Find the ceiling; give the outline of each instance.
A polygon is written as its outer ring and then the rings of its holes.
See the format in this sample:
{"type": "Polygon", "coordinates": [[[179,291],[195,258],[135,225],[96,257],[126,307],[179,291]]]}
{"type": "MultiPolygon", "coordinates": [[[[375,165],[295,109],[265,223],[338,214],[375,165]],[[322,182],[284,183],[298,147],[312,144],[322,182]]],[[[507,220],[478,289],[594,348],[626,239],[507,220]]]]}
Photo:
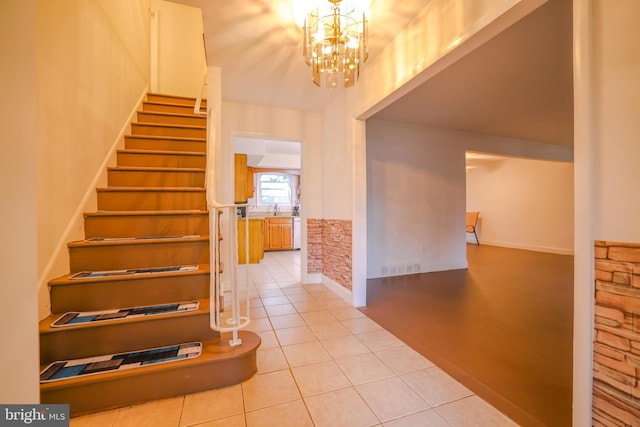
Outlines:
{"type": "MultiPolygon", "coordinates": [[[[518,22],[376,114],[376,118],[563,145],[573,145],[572,36],[572,0],[550,0],[518,22]]],[[[302,30],[293,18],[291,2],[309,0],[246,0],[242,2],[223,2],[208,0],[172,0],[202,8],[208,63],[222,69],[222,100],[314,111],[322,109],[332,97],[344,89],[320,89],[312,84],[310,70],[302,58],[302,30]]],[[[371,0],[369,8],[369,57],[375,56],[432,0],[371,0]]]]}

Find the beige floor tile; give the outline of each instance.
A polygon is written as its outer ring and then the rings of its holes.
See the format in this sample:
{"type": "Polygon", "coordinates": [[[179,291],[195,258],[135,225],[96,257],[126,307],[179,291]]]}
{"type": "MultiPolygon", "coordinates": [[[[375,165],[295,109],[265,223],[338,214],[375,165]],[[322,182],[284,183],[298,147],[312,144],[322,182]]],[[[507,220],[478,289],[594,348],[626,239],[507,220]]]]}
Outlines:
{"type": "Polygon", "coordinates": [[[289,314],[293,314],[298,313],[296,309],[292,304],[288,303],[287,304],[269,305],[265,305],[265,310],[270,317],[275,316],[289,314]]]}
{"type": "Polygon", "coordinates": [[[411,372],[402,375],[401,378],[417,393],[433,407],[440,405],[472,395],[472,392],[439,368],[434,366],[434,367],[411,372]]]}
{"type": "Polygon", "coordinates": [[[304,284],[303,286],[306,291],[312,294],[320,292],[324,292],[328,289],[322,284],[317,283],[315,284],[304,284]]]}
{"type": "Polygon", "coordinates": [[[252,320],[260,318],[264,318],[267,317],[266,311],[265,311],[264,307],[252,307],[254,308],[250,308],[250,316],[252,320]]]}
{"type": "Polygon", "coordinates": [[[272,323],[274,329],[280,329],[294,327],[305,326],[306,324],[302,318],[299,314],[289,314],[285,315],[277,316],[270,317],[271,325],[272,323]]]}
{"type": "Polygon", "coordinates": [[[180,423],[181,427],[219,419],[241,414],[244,412],[243,403],[242,390],[239,384],[234,386],[192,394],[186,395],[184,401],[180,423]]]}
{"type": "Polygon", "coordinates": [[[332,323],[338,321],[330,312],[326,310],[321,311],[302,312],[300,314],[308,325],[317,324],[328,323],[332,323]]]}
{"type": "Polygon", "coordinates": [[[353,387],[339,390],[310,397],[305,399],[309,412],[316,427],[367,427],[377,425],[379,421],[361,397],[353,387]]]}
{"type": "Polygon", "coordinates": [[[301,396],[290,371],[288,369],[274,372],[256,375],[242,384],[246,412],[301,399],[301,396]]]}
{"type": "Polygon", "coordinates": [[[311,342],[281,347],[288,362],[291,367],[296,367],[323,362],[331,359],[331,357],[319,341],[311,342]]]}
{"type": "Polygon", "coordinates": [[[277,347],[279,346],[276,336],[273,330],[267,330],[269,331],[256,332],[261,338],[261,343],[259,348],[262,349],[277,347]]]}
{"type": "Polygon", "coordinates": [[[246,427],[244,414],[235,416],[199,424],[192,427],[246,427]]]}
{"type": "Polygon", "coordinates": [[[487,426],[496,427],[514,427],[518,425],[514,422],[477,396],[475,395],[469,397],[440,406],[435,409],[452,427],[483,427],[487,426]]]}
{"type": "MultiPolygon", "coordinates": [[[[293,303],[303,303],[314,302],[319,304],[315,298],[305,290],[303,289],[302,288],[302,293],[292,294],[287,294],[287,298],[293,303]]],[[[324,306],[322,306],[322,309],[324,309],[324,306]]]]}
{"type": "Polygon", "coordinates": [[[369,349],[354,336],[350,334],[350,336],[331,338],[325,340],[321,340],[322,344],[334,359],[346,357],[361,354],[370,353],[369,349]]]}
{"type": "Polygon", "coordinates": [[[277,288],[261,289],[257,291],[261,298],[278,297],[284,296],[284,294],[282,290],[279,287],[277,288]]]}
{"type": "Polygon", "coordinates": [[[184,398],[184,396],[173,398],[160,400],[124,408],[120,410],[112,427],[174,427],[179,424],[184,398]]]}
{"type": "Polygon", "coordinates": [[[393,377],[376,381],[356,386],[356,389],[367,403],[379,419],[384,422],[430,408],[428,404],[422,399],[406,384],[399,377],[393,377]]]}
{"type": "Polygon", "coordinates": [[[250,307],[254,308],[257,307],[262,307],[263,305],[262,300],[259,297],[255,298],[250,298],[249,304],[250,302],[250,307]]]}
{"type": "Polygon", "coordinates": [[[373,352],[398,347],[405,345],[402,341],[397,338],[392,334],[385,330],[378,330],[380,331],[369,332],[357,335],[357,338],[364,344],[373,352]]]}
{"type": "Polygon", "coordinates": [[[322,302],[329,301],[334,301],[338,300],[343,301],[339,296],[330,290],[326,289],[328,290],[326,290],[322,292],[317,292],[312,295],[318,300],[322,302]]]}
{"type": "MultiPolygon", "coordinates": [[[[290,302],[286,296],[282,295],[280,296],[279,296],[262,297],[262,301],[264,306],[268,306],[277,305],[287,304],[290,302]]],[[[278,291],[281,292],[281,290],[278,291]]]]}
{"type": "Polygon", "coordinates": [[[292,369],[294,377],[303,396],[306,397],[348,387],[352,385],[333,360],[316,364],[303,366],[292,369]]]}
{"type": "Polygon", "coordinates": [[[286,285],[281,283],[281,287],[284,294],[288,296],[296,295],[300,295],[307,294],[307,292],[299,283],[295,283],[295,284],[286,285]]]}
{"type": "Polygon", "coordinates": [[[338,310],[342,309],[353,308],[350,304],[345,301],[341,299],[331,299],[329,300],[323,300],[321,301],[325,308],[329,310],[338,310]]]}
{"type": "Polygon", "coordinates": [[[339,322],[332,323],[313,324],[309,326],[318,339],[322,340],[332,338],[344,336],[348,336],[352,335],[351,331],[350,331],[339,322]]]}
{"type": "Polygon", "coordinates": [[[384,427],[415,427],[419,426],[432,427],[451,427],[434,409],[429,409],[417,413],[393,420],[383,423],[384,427]]]}
{"type": "Polygon", "coordinates": [[[297,344],[314,341],[318,341],[316,337],[312,331],[308,326],[302,326],[298,327],[281,329],[276,329],[275,332],[279,342],[283,346],[297,344]]]}
{"type": "Polygon", "coordinates": [[[246,328],[247,330],[255,332],[270,331],[273,329],[271,324],[269,318],[259,318],[257,319],[251,319],[251,321],[248,327],[246,328]]]}
{"type": "Polygon", "coordinates": [[[347,319],[342,321],[343,325],[349,329],[352,333],[357,334],[382,330],[382,327],[373,321],[366,317],[358,318],[347,319]]]}
{"type": "Polygon", "coordinates": [[[412,349],[407,346],[403,346],[395,348],[381,351],[375,353],[379,358],[397,374],[403,374],[409,372],[434,366],[434,364],[412,349]]]}
{"type": "Polygon", "coordinates": [[[280,346],[273,348],[259,349],[257,353],[257,366],[259,374],[281,370],[290,368],[289,367],[280,346]]]}
{"type": "Polygon", "coordinates": [[[298,312],[302,313],[309,312],[325,311],[326,309],[324,305],[314,299],[313,301],[293,301],[292,303],[298,312]]]}
{"type": "Polygon", "coordinates": [[[350,381],[355,385],[374,381],[394,376],[395,374],[379,359],[373,353],[367,353],[339,359],[335,361],[350,381]]]}
{"type": "Polygon", "coordinates": [[[69,423],[70,427],[85,427],[108,426],[112,426],[116,419],[120,410],[116,409],[78,417],[71,418],[69,423]]]}
{"type": "Polygon", "coordinates": [[[345,320],[359,318],[366,317],[364,313],[352,307],[348,307],[344,308],[340,308],[330,309],[328,310],[339,320],[345,320]]]}
{"type": "Polygon", "coordinates": [[[247,427],[314,427],[311,419],[304,403],[301,399],[296,401],[290,402],[254,411],[247,412],[246,416],[247,422],[247,427]]]}

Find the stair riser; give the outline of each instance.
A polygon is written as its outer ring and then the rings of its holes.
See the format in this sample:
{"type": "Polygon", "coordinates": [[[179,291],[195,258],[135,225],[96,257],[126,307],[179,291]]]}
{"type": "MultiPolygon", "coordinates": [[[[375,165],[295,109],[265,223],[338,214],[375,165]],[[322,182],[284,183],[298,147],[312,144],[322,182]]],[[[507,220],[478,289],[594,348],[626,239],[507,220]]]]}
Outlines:
{"type": "Polygon", "coordinates": [[[162,151],[184,151],[198,153],[206,153],[206,141],[197,141],[177,140],[169,138],[160,139],[154,138],[147,138],[140,136],[125,136],[125,149],[157,150],[162,151]]]}
{"type": "Polygon", "coordinates": [[[180,127],[156,125],[152,125],[136,123],[131,124],[133,135],[148,136],[176,137],[189,138],[206,138],[206,128],[188,127],[180,127]]]}
{"type": "MultiPolygon", "coordinates": [[[[158,103],[144,102],[143,105],[143,111],[148,112],[156,112],[176,114],[194,114],[194,106],[185,105],[165,104],[158,103]]],[[[201,111],[205,108],[201,103],[201,111]]]]}
{"type": "MultiPolygon", "coordinates": [[[[159,94],[150,94],[146,97],[148,102],[162,103],[171,104],[191,106],[192,108],[195,104],[195,99],[191,98],[187,98],[170,96],[159,94]]],[[[203,107],[207,105],[207,100],[203,99],[202,98],[201,103],[203,107]]]]}
{"type": "Polygon", "coordinates": [[[205,236],[209,234],[208,215],[206,213],[198,215],[154,215],[132,216],[85,216],[85,238],[100,237],[108,238],[111,237],[131,237],[197,235],[205,236]]]}
{"type": "Polygon", "coordinates": [[[51,286],[51,301],[53,313],[63,313],[71,311],[92,311],[163,304],[178,301],[189,301],[209,298],[210,276],[207,271],[198,274],[184,273],[171,276],[139,276],[134,280],[113,280],[95,279],[90,282],[72,280],[69,284],[51,286]]]}
{"type": "Polygon", "coordinates": [[[137,171],[129,170],[108,170],[108,185],[119,187],[196,187],[200,188],[204,187],[205,174],[204,171],[147,171],[141,170],[137,171]]]}
{"type": "Polygon", "coordinates": [[[112,245],[69,248],[71,272],[112,270],[180,265],[205,264],[209,262],[209,244],[207,240],[192,242],[185,242],[127,245],[112,245]]]}
{"type": "Polygon", "coordinates": [[[40,364],[47,364],[57,361],[67,360],[113,354],[166,346],[181,342],[209,340],[217,338],[220,334],[210,329],[208,312],[201,312],[196,315],[164,316],[150,316],[141,321],[132,322],[110,321],[90,327],[75,329],[59,328],[53,333],[43,333],[40,337],[40,364]]]}
{"type": "Polygon", "coordinates": [[[204,190],[196,192],[192,191],[186,192],[174,191],[115,191],[98,191],[97,197],[98,209],[106,211],[122,211],[126,210],[135,211],[168,210],[206,210],[206,199],[204,190]]]}
{"type": "Polygon", "coordinates": [[[206,116],[197,116],[193,115],[193,109],[191,112],[192,116],[161,114],[157,114],[153,112],[146,112],[142,111],[137,113],[137,121],[141,123],[154,123],[166,125],[173,125],[196,126],[206,127],[206,116]]]}
{"type": "Polygon", "coordinates": [[[113,379],[106,374],[102,374],[105,378],[100,382],[86,382],[75,387],[57,388],[49,388],[41,387],[41,404],[62,404],[71,402],[70,411],[72,416],[121,407],[129,406],[135,404],[205,391],[230,386],[249,379],[257,372],[256,351],[234,359],[210,360],[199,363],[177,362],[165,365],[163,370],[142,368],[146,372],[136,375],[132,372],[130,377],[113,379]]]}
{"type": "Polygon", "coordinates": [[[119,166],[142,167],[157,167],[180,168],[199,168],[204,169],[206,166],[206,158],[204,155],[174,154],[133,153],[124,151],[117,152],[117,162],[119,166]]]}

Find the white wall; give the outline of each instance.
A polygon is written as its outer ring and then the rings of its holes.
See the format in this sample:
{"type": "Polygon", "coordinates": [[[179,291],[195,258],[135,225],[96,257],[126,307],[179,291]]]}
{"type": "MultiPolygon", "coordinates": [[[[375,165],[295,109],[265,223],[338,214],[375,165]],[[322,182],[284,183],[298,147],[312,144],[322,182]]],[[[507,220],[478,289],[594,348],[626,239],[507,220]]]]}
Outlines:
{"type": "Polygon", "coordinates": [[[373,121],[367,124],[367,186],[368,278],[422,272],[438,271],[463,268],[467,267],[464,224],[465,194],[465,168],[464,149],[451,134],[412,127],[396,126],[387,122],[373,121]]]}
{"type": "Polygon", "coordinates": [[[154,13],[154,18],[158,22],[151,25],[157,25],[157,46],[151,46],[152,51],[157,48],[157,64],[151,64],[152,68],[157,66],[157,88],[153,87],[152,90],[160,93],[183,96],[196,97],[200,94],[203,76],[206,69],[206,63],[204,50],[203,33],[202,9],[162,0],[151,0],[151,9],[154,13]]]}
{"type": "Polygon", "coordinates": [[[599,40],[596,61],[596,94],[598,105],[596,113],[596,150],[594,154],[596,178],[595,183],[595,196],[597,201],[595,239],[628,242],[640,242],[640,198],[638,191],[640,180],[640,168],[638,164],[640,157],[640,59],[638,55],[640,51],[640,30],[637,24],[637,19],[640,15],[640,2],[633,0],[621,0],[614,2],[597,1],[599,14],[598,29],[599,40]]]}
{"type": "MultiPolygon", "coordinates": [[[[388,268],[383,274],[383,267],[404,266],[404,272],[396,270],[396,274],[415,273],[414,269],[407,271],[406,267],[414,260],[420,264],[420,272],[438,271],[466,267],[466,233],[464,228],[467,203],[464,153],[468,150],[513,156],[520,156],[564,162],[572,156],[572,148],[449,130],[423,127],[378,120],[368,120],[367,125],[367,278],[394,275],[388,268]]],[[[572,225],[571,194],[567,195],[568,199],[560,200],[561,195],[571,191],[571,168],[554,166],[553,162],[539,162],[552,165],[543,170],[551,174],[545,184],[556,186],[557,194],[553,197],[559,208],[554,221],[560,221],[562,245],[571,248],[572,225]],[[556,178],[564,181],[562,189],[552,180],[556,178]]],[[[545,241],[534,240],[525,242],[530,246],[554,247],[561,244],[548,234],[545,241]]],[[[493,184],[487,192],[502,193],[506,187],[502,186],[498,192],[493,184]]],[[[545,197],[543,188],[537,191],[538,200],[545,197]]],[[[532,178],[538,170],[534,168],[528,172],[532,178]]],[[[547,178],[536,178],[542,184],[547,178]]],[[[546,213],[539,213],[539,217],[545,217],[546,213]]]]}
{"type": "MultiPolygon", "coordinates": [[[[480,216],[477,231],[481,243],[493,245],[564,254],[572,254],[574,233],[573,210],[573,163],[555,162],[513,158],[506,158],[499,161],[481,164],[467,173],[466,211],[480,211],[480,216]]],[[[471,234],[466,236],[469,242],[475,242],[475,237],[471,234]]]]}
{"type": "Polygon", "coordinates": [[[0,70],[0,127],[3,133],[3,141],[0,145],[0,198],[2,206],[0,210],[0,266],[3,276],[0,286],[0,299],[3,305],[0,315],[0,340],[2,347],[0,354],[0,401],[4,404],[18,404],[39,403],[39,367],[37,295],[37,277],[38,271],[37,248],[36,140],[36,93],[34,83],[36,76],[36,30],[35,26],[36,0],[22,0],[9,2],[0,2],[0,56],[4,59],[0,70]]]}
{"type": "Polygon", "coordinates": [[[95,179],[103,172],[105,160],[120,141],[123,128],[149,82],[149,0],[66,0],[56,2],[37,0],[36,27],[37,77],[34,82],[37,92],[37,165],[39,293],[42,304],[40,310],[41,317],[47,314],[48,298],[47,281],[69,272],[67,242],[84,238],[81,209],[95,209],[95,179]]]}

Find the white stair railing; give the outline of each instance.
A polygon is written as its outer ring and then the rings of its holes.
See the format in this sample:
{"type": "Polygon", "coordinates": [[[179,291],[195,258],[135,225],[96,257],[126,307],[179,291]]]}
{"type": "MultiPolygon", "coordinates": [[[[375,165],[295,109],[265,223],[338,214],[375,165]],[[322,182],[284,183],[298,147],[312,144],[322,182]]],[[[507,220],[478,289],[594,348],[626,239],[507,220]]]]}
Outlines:
{"type": "Polygon", "coordinates": [[[249,206],[245,204],[221,204],[207,200],[210,220],[210,263],[211,267],[210,292],[210,328],[222,332],[232,332],[232,339],[228,342],[232,346],[236,346],[242,343],[238,335],[239,330],[247,327],[250,322],[250,307],[248,283],[249,279],[248,263],[249,259],[249,220],[245,221],[245,250],[244,281],[239,280],[238,267],[237,226],[237,208],[249,206]],[[230,237],[229,251],[231,255],[231,267],[227,274],[230,288],[225,292],[222,276],[223,271],[220,247],[220,238],[223,234],[221,229],[222,217],[226,212],[228,216],[227,231],[224,235],[230,237]],[[231,301],[225,301],[225,296],[229,296],[231,301]],[[225,308],[230,308],[231,313],[226,312],[225,308]]]}

